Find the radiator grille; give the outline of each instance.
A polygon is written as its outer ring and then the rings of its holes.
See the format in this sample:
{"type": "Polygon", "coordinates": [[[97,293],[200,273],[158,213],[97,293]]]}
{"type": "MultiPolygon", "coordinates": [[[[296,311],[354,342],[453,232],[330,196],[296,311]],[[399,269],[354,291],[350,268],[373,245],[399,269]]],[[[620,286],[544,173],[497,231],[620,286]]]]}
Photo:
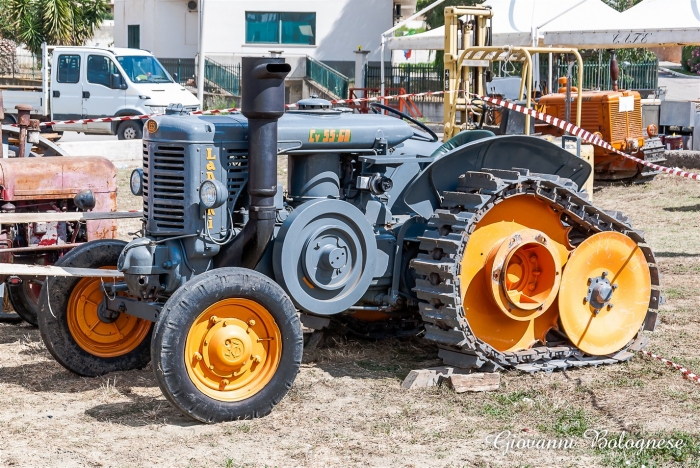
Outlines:
{"type": "Polygon", "coordinates": [[[233,209],[240,194],[244,188],[248,178],[248,163],[247,154],[239,151],[229,149],[228,152],[227,184],[229,195],[228,201],[229,209],[233,209]]]}
{"type": "Polygon", "coordinates": [[[640,100],[635,100],[634,110],[630,112],[619,112],[619,102],[615,101],[610,103],[610,119],[612,127],[611,132],[611,136],[612,142],[619,142],[624,141],[628,138],[640,138],[643,136],[642,131],[642,125],[640,104],[640,100]]]}
{"type": "Polygon", "coordinates": [[[148,161],[144,161],[144,167],[148,164],[149,177],[152,206],[144,206],[144,211],[149,210],[149,217],[158,229],[174,233],[184,230],[185,198],[185,148],[181,146],[155,144],[151,146],[152,152],[148,161]]]}
{"type": "Polygon", "coordinates": [[[143,146],[143,196],[142,194],[143,202],[143,207],[144,219],[148,220],[149,214],[149,165],[148,144],[144,143],[143,146]]]}

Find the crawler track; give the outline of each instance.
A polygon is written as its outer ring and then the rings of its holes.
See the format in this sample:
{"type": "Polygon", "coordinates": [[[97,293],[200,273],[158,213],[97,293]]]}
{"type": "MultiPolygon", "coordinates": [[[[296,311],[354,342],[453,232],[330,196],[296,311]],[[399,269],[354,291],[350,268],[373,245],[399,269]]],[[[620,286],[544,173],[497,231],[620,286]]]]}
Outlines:
{"type": "Polygon", "coordinates": [[[545,201],[552,209],[561,214],[562,222],[572,227],[570,238],[572,245],[576,246],[586,238],[598,232],[616,231],[630,237],[643,252],[649,265],[652,285],[649,309],[657,309],[661,299],[659,287],[659,272],[651,249],[644,241],[643,233],[632,229],[628,219],[619,212],[606,212],[592,205],[571,180],[543,174],[529,174],[527,170],[484,170],[484,172],[469,172],[460,177],[459,185],[455,192],[444,192],[441,208],[436,211],[428,222],[431,227],[420,240],[421,254],[410,263],[418,275],[415,291],[420,301],[420,312],[425,323],[425,338],[436,343],[441,348],[439,354],[448,365],[485,370],[513,368],[526,372],[551,371],[570,367],[595,366],[626,361],[632,357],[632,352],[643,348],[647,340],[641,332],[621,350],[613,355],[601,356],[588,355],[569,342],[562,330],[549,333],[548,344],[516,352],[501,352],[476,337],[465,317],[459,286],[459,271],[463,253],[477,224],[491,208],[505,199],[516,196],[530,196],[545,201]],[[549,339],[552,334],[557,335],[555,339],[549,339]]]}

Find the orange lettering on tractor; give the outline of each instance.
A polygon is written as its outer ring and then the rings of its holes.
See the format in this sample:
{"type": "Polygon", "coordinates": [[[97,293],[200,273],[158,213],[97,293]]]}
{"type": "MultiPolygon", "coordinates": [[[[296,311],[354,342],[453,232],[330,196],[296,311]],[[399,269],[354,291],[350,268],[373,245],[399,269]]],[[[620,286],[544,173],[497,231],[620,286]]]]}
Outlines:
{"type": "Polygon", "coordinates": [[[319,130],[310,128],[308,142],[311,143],[317,143],[321,142],[325,143],[346,142],[351,142],[351,129],[327,129],[319,130]]]}
{"type": "MultiPolygon", "coordinates": [[[[205,168],[206,170],[206,180],[216,180],[215,177],[214,171],[216,171],[216,166],[214,161],[216,161],[216,157],[217,156],[213,155],[212,148],[206,148],[206,157],[207,163],[205,168]]],[[[213,218],[215,215],[215,209],[207,209],[206,218],[207,216],[207,223],[208,229],[213,229],[213,218]]]]}

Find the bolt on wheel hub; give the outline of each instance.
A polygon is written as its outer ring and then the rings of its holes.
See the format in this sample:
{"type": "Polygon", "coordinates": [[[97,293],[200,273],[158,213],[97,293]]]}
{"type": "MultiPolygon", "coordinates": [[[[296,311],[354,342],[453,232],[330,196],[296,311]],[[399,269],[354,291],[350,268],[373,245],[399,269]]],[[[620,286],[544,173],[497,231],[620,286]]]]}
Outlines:
{"type": "Polygon", "coordinates": [[[206,364],[213,372],[224,377],[230,376],[249,363],[252,354],[253,344],[246,322],[236,319],[220,320],[211,327],[205,336],[203,347],[203,357],[206,364]]]}
{"type": "Polygon", "coordinates": [[[612,310],[613,305],[611,302],[614,290],[618,288],[616,284],[611,284],[607,278],[608,274],[605,271],[598,277],[588,279],[589,286],[586,297],[584,299],[584,303],[589,303],[594,310],[594,313],[599,313],[602,308],[607,307],[612,310]]]}
{"type": "Polygon", "coordinates": [[[272,378],[278,366],[282,349],[281,333],[270,312],[261,305],[249,299],[229,298],[220,301],[207,308],[192,324],[186,338],[185,351],[185,363],[189,376],[195,386],[207,396],[220,401],[239,401],[249,397],[261,390],[272,378]]]}

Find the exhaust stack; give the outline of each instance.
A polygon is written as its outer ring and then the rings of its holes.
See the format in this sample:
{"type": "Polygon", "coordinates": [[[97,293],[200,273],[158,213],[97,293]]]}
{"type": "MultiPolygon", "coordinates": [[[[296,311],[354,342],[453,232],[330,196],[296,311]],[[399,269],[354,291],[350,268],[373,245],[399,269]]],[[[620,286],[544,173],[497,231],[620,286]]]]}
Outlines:
{"type": "Polygon", "coordinates": [[[277,121],[284,113],[285,98],[284,81],[292,67],[281,58],[275,57],[244,57],[242,61],[242,113],[248,120],[249,145],[248,156],[248,192],[251,197],[248,222],[241,233],[228,245],[223,248],[215,260],[215,267],[242,267],[252,269],[257,265],[273,234],[276,214],[274,199],[277,192],[277,121]]]}

